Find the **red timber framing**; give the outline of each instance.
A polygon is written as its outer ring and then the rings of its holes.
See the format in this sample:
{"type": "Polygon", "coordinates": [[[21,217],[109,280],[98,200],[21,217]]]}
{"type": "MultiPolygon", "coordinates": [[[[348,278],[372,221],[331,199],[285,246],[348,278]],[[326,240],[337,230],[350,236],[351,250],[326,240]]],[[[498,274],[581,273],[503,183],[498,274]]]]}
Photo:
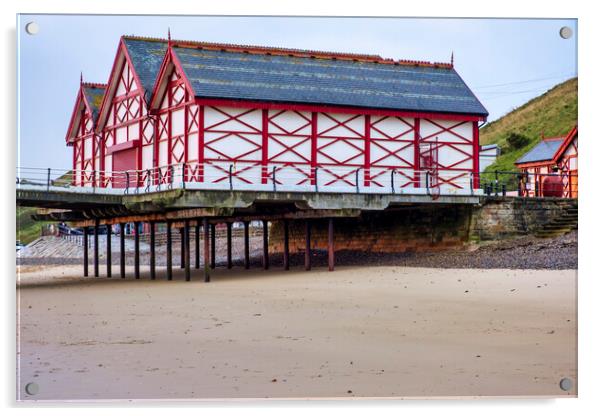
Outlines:
{"type": "Polygon", "coordinates": [[[322,188],[335,187],[389,189],[392,169],[396,172],[395,188],[424,187],[420,182],[420,145],[428,144],[438,154],[437,165],[427,167],[441,175],[430,182],[454,189],[466,188],[473,173],[478,173],[478,134],[478,115],[442,114],[266,102],[197,98],[173,49],[178,46],[170,45],[155,85],[151,102],[151,112],[157,119],[156,166],[186,165],[185,179],[189,182],[203,182],[227,185],[231,180],[234,185],[302,185],[322,188]]]}
{"type": "MultiPolygon", "coordinates": [[[[565,137],[563,141],[551,159],[534,162],[522,163],[515,164],[526,176],[529,187],[525,188],[524,184],[520,187],[520,196],[539,197],[544,196],[543,191],[543,183],[546,177],[551,174],[555,174],[560,175],[562,181],[563,189],[562,196],[566,198],[578,198],[578,168],[577,164],[578,156],[578,129],[576,125],[565,137]]],[[[545,138],[541,140],[550,140],[550,138],[545,138]]]]}
{"type": "Polygon", "coordinates": [[[437,177],[433,178],[437,186],[452,189],[467,188],[471,178],[478,173],[478,126],[475,132],[475,123],[467,120],[449,121],[425,118],[421,120],[419,145],[431,144],[431,151],[437,155],[433,168],[438,172],[437,177]]]}
{"type": "Polygon", "coordinates": [[[229,186],[299,186],[324,190],[338,188],[347,189],[371,188],[380,193],[390,189],[393,170],[395,174],[394,188],[399,189],[424,188],[421,172],[426,168],[438,174],[430,182],[449,189],[467,188],[471,177],[478,188],[478,123],[483,117],[469,114],[439,113],[288,103],[208,98],[196,95],[173,49],[179,47],[170,41],[152,92],[144,90],[122,39],[117,53],[106,93],[102,103],[96,131],[102,133],[90,144],[99,161],[84,159],[85,147],[74,142],[74,165],[79,169],[98,168],[109,173],[101,181],[101,186],[122,187],[124,180],[110,173],[119,170],[136,170],[138,174],[130,178],[129,186],[159,185],[175,180],[229,186]],[[420,148],[428,144],[430,154],[435,154],[436,166],[422,166],[420,148]]]}
{"type": "Polygon", "coordinates": [[[554,156],[554,160],[556,161],[563,184],[563,197],[570,198],[577,198],[578,194],[578,129],[576,125],[567,135],[554,156]]]}
{"type": "Polygon", "coordinates": [[[101,148],[101,135],[95,133],[95,124],[92,113],[92,108],[84,93],[84,88],[100,88],[104,89],[105,85],[100,84],[84,83],[82,80],[66,136],[67,145],[73,146],[73,173],[72,184],[79,186],[87,186],[94,187],[100,185],[104,159],[104,153],[101,148]]]}
{"type": "Polygon", "coordinates": [[[368,117],[368,140],[371,144],[368,148],[370,160],[369,169],[368,186],[373,185],[379,187],[385,187],[390,179],[391,169],[395,169],[398,184],[400,188],[413,187],[418,185],[415,178],[416,146],[415,140],[417,123],[415,119],[400,117],[368,117]]]}
{"type": "Polygon", "coordinates": [[[149,175],[154,165],[155,156],[154,148],[155,124],[154,120],[148,113],[144,89],[122,39],[118,49],[109,80],[107,89],[101,105],[97,130],[102,132],[104,160],[103,168],[105,175],[102,186],[121,187],[125,186],[125,178],[115,176],[110,172],[122,170],[140,170],[129,178],[129,186],[140,186],[150,180],[149,175]]]}

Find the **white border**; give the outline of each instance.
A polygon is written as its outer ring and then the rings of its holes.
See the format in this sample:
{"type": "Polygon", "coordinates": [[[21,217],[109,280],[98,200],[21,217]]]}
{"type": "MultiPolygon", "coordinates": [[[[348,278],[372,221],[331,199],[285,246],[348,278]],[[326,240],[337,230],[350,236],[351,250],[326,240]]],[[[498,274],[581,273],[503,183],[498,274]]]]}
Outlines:
{"type": "MultiPolygon", "coordinates": [[[[255,414],[277,413],[304,414],[308,411],[325,413],[343,409],[347,414],[364,414],[373,410],[397,414],[401,411],[425,414],[440,413],[470,415],[474,414],[505,415],[511,412],[552,415],[583,414],[594,413],[599,395],[601,337],[599,321],[601,314],[602,279],[599,267],[595,262],[599,256],[599,210],[596,204],[601,186],[595,183],[594,169],[601,164],[592,158],[602,153],[597,114],[601,97],[599,41],[602,37],[600,17],[594,2],[574,2],[549,0],[544,3],[515,0],[492,2],[462,0],[448,1],[392,2],[373,0],[369,2],[352,0],[338,1],[308,0],[291,2],[231,0],[227,2],[192,2],[183,0],[151,1],[98,0],[94,2],[75,2],[67,0],[0,2],[4,52],[1,78],[3,95],[0,105],[0,124],[3,130],[4,150],[1,154],[6,202],[14,198],[14,179],[16,146],[15,105],[16,90],[15,83],[15,14],[19,12],[40,13],[83,13],[170,14],[319,15],[378,16],[383,14],[401,16],[528,17],[575,17],[579,19],[579,75],[580,81],[579,104],[581,108],[579,120],[581,134],[580,191],[579,306],[579,399],[551,400],[481,400],[415,401],[399,403],[394,401],[268,402],[233,402],[217,407],[215,403],[193,405],[203,407],[202,412],[243,410],[255,414]]],[[[15,211],[11,203],[2,204],[5,231],[0,252],[5,266],[3,310],[7,313],[1,325],[6,339],[2,344],[4,363],[1,389],[5,406],[14,406],[14,337],[15,331],[14,270],[13,237],[15,229],[15,211]]],[[[145,409],[143,413],[164,414],[166,404],[152,403],[153,409],[145,409]]],[[[65,411],[81,413],[79,409],[62,410],[52,405],[45,412],[63,415],[65,411]]],[[[116,407],[116,402],[84,410],[93,414],[103,411],[105,406],[116,407]]],[[[140,408],[123,410],[111,409],[115,414],[141,412],[140,408]]],[[[198,409],[178,404],[178,410],[199,413],[198,409]]]]}

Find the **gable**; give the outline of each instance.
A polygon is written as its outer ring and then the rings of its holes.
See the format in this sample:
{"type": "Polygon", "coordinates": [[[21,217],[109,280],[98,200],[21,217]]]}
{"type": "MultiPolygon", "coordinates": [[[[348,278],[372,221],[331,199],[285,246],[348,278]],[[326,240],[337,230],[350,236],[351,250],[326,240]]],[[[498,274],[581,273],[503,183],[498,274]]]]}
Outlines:
{"type": "Polygon", "coordinates": [[[84,134],[92,133],[94,129],[94,123],[93,112],[88,103],[85,97],[84,91],[84,87],[80,85],[80,89],[77,96],[73,111],[67,131],[66,138],[67,143],[73,143],[74,139],[84,134]]]}
{"type": "Polygon", "coordinates": [[[541,141],[534,147],[515,162],[515,164],[523,164],[528,163],[543,162],[547,161],[551,162],[554,160],[554,156],[556,152],[560,147],[563,141],[563,138],[555,138],[553,139],[545,139],[541,141]]]}
{"type": "Polygon", "coordinates": [[[160,66],[165,54],[166,44],[162,42],[148,41],[123,37],[120,41],[104,98],[99,113],[97,130],[104,128],[108,120],[112,102],[118,97],[137,94],[142,97],[141,104],[145,108],[151,95],[153,83],[157,76],[160,66]]]}
{"type": "Polygon", "coordinates": [[[194,100],[194,93],[173,52],[170,50],[166,54],[153,90],[152,97],[150,104],[150,109],[164,109],[182,104],[194,100]]]}

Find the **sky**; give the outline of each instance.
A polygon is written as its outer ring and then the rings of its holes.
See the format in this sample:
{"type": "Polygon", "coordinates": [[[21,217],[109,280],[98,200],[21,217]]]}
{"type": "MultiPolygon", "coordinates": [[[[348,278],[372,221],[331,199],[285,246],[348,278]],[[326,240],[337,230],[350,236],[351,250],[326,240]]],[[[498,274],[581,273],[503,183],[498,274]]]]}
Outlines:
{"type": "Polygon", "coordinates": [[[564,80],[577,76],[577,21],[573,19],[478,19],[274,17],[157,16],[34,15],[19,15],[17,19],[18,109],[18,166],[71,169],[72,150],[64,141],[79,86],[80,72],[87,82],[107,83],[121,34],[167,38],[168,27],[174,39],[358,53],[377,54],[385,58],[449,62],[453,51],[455,69],[490,113],[488,120],[493,121],[564,80]],[[40,31],[34,35],[26,34],[25,27],[28,22],[37,22],[40,31]],[[559,31],[564,25],[574,30],[571,39],[560,38],[559,31]]]}

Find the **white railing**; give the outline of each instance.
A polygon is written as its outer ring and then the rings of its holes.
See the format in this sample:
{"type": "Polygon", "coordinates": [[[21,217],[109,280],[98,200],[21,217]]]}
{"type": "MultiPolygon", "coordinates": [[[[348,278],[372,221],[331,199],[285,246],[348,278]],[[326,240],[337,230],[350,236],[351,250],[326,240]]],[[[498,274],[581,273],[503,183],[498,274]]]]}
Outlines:
{"type": "Polygon", "coordinates": [[[262,166],[254,163],[210,163],[201,164],[179,164],[141,170],[119,171],[91,171],[17,167],[17,189],[104,194],[135,194],[157,192],[174,189],[250,191],[336,193],[385,194],[430,195],[434,197],[441,195],[483,195],[483,190],[474,188],[475,175],[468,171],[416,171],[404,168],[372,167],[368,169],[357,167],[295,165],[291,166],[277,165],[262,166]]]}

